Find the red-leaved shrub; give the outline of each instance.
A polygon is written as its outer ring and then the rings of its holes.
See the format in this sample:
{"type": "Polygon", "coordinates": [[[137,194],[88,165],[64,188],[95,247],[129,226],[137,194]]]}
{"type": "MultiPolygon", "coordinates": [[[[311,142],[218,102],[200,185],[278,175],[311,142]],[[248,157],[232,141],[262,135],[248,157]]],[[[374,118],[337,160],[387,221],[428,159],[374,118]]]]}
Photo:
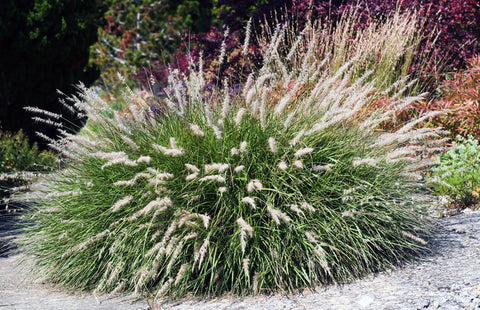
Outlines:
{"type": "Polygon", "coordinates": [[[437,100],[418,104],[417,108],[420,113],[428,111],[446,109],[450,111],[448,113],[434,118],[429,122],[433,125],[441,126],[450,131],[453,137],[457,135],[467,136],[469,134],[480,140],[480,54],[468,60],[468,65],[466,70],[455,73],[452,80],[445,80],[441,88],[443,95],[437,100]]]}

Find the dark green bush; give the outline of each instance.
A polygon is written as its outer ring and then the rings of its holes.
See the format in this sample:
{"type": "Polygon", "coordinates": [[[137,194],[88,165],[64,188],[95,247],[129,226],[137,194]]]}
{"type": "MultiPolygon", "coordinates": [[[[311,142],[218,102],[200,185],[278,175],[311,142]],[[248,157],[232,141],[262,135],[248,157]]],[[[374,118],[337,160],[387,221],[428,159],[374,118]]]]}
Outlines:
{"type": "Polygon", "coordinates": [[[31,121],[31,114],[23,110],[23,106],[33,106],[63,114],[67,123],[81,124],[75,115],[69,115],[58,100],[57,89],[67,93],[72,91],[72,85],[81,81],[88,85],[98,77],[98,73],[93,67],[87,67],[89,54],[89,46],[97,40],[97,0],[19,0],[17,1],[0,1],[0,126],[3,130],[15,132],[22,128],[25,134],[31,139],[40,140],[35,136],[35,131],[40,131],[52,136],[53,130],[41,123],[35,123],[31,121]]]}

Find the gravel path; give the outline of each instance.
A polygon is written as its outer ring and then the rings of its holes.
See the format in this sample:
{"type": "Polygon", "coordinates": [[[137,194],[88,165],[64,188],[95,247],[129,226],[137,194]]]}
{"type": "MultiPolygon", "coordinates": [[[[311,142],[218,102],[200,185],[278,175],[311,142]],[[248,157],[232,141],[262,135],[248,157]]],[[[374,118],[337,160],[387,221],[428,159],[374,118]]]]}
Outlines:
{"type": "MultiPolygon", "coordinates": [[[[438,219],[439,229],[432,243],[434,253],[404,267],[391,271],[383,272],[358,280],[346,285],[317,288],[315,292],[305,291],[301,294],[287,296],[282,294],[242,298],[227,296],[211,300],[193,299],[185,299],[175,303],[164,302],[152,308],[162,310],[209,310],[302,309],[461,309],[480,309],[480,210],[465,212],[459,215],[438,219]]],[[[150,309],[146,301],[135,301],[130,297],[114,297],[86,295],[74,295],[53,289],[45,284],[31,283],[25,270],[25,263],[17,265],[23,256],[15,251],[12,236],[7,233],[12,227],[12,221],[6,220],[0,222],[0,250],[0,309],[30,309],[35,310],[68,309],[150,309]]]]}

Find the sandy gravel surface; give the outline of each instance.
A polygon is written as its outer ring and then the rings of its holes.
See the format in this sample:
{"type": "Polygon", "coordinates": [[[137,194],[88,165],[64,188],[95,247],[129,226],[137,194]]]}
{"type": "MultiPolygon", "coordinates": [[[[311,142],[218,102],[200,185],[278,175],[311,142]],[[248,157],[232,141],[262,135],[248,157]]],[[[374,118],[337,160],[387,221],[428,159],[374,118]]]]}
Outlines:
{"type": "MultiPolygon", "coordinates": [[[[289,296],[282,294],[241,298],[229,296],[208,300],[191,298],[172,303],[165,300],[151,309],[188,310],[227,309],[231,310],[272,309],[480,309],[480,210],[466,212],[455,216],[438,219],[438,231],[432,241],[433,253],[394,271],[382,272],[342,286],[332,286],[289,296]]],[[[70,294],[53,288],[46,284],[32,282],[27,274],[28,263],[19,263],[23,255],[15,250],[14,236],[9,233],[16,223],[11,216],[0,212],[0,223],[0,309],[44,310],[57,309],[140,309],[145,310],[150,308],[146,301],[136,301],[131,297],[117,297],[70,294]]]]}

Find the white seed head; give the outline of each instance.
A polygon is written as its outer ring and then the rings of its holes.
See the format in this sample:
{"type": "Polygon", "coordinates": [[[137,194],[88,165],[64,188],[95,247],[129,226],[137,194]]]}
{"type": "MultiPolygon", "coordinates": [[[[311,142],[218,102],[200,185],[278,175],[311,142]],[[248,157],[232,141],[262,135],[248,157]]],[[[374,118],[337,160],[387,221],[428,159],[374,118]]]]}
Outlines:
{"type": "Polygon", "coordinates": [[[277,209],[272,208],[271,206],[267,205],[267,210],[276,224],[279,225],[281,224],[280,220],[284,221],[287,224],[289,224],[291,220],[286,214],[277,209]]]}
{"type": "Polygon", "coordinates": [[[241,142],[240,145],[239,152],[242,153],[246,151],[247,146],[247,142],[245,141],[241,142]]]}
{"type": "Polygon", "coordinates": [[[223,176],[219,175],[208,175],[198,180],[201,182],[216,181],[220,183],[225,183],[226,181],[226,180],[223,176]]]}
{"type": "Polygon", "coordinates": [[[257,272],[255,272],[253,279],[252,287],[252,291],[256,293],[257,291],[258,293],[259,285],[259,273],[257,272]]]}
{"type": "Polygon", "coordinates": [[[277,153],[277,148],[275,140],[273,137],[270,137],[268,140],[269,146],[272,153],[277,153]]]}
{"type": "Polygon", "coordinates": [[[136,161],[137,165],[139,163],[145,163],[149,164],[151,161],[151,157],[149,156],[140,156],[136,161]]]}
{"type": "Polygon", "coordinates": [[[242,260],[242,264],[244,272],[248,279],[249,277],[249,266],[250,260],[247,258],[246,258],[242,260]]]}
{"type": "Polygon", "coordinates": [[[250,181],[247,186],[247,190],[250,194],[251,193],[256,190],[257,190],[259,191],[263,189],[263,186],[259,179],[255,179],[251,181],[250,181]]]}
{"type": "Polygon", "coordinates": [[[156,149],[160,151],[166,155],[175,157],[183,155],[183,151],[182,149],[174,148],[167,148],[163,146],[155,144],[152,144],[152,146],[156,149]]]}
{"type": "Polygon", "coordinates": [[[294,139],[291,140],[290,143],[291,146],[295,146],[299,143],[301,139],[304,135],[305,134],[305,130],[302,129],[294,138],[294,139]]]}
{"type": "Polygon", "coordinates": [[[195,179],[196,177],[197,179],[198,173],[193,173],[188,175],[187,175],[185,179],[187,180],[185,181],[190,181],[195,179]]]}
{"type": "Polygon", "coordinates": [[[306,202],[302,202],[300,205],[300,207],[311,212],[315,212],[316,210],[313,206],[306,202]]]}
{"type": "Polygon", "coordinates": [[[162,286],[158,291],[154,299],[156,301],[159,297],[163,296],[170,286],[172,284],[173,280],[172,278],[169,278],[162,286]]]}
{"type": "Polygon", "coordinates": [[[236,222],[240,227],[241,230],[245,231],[248,235],[249,237],[253,237],[253,232],[254,234],[253,228],[241,217],[237,219],[236,222]]]}
{"type": "Polygon", "coordinates": [[[157,199],[148,203],[145,207],[134,214],[129,218],[129,221],[132,222],[138,218],[139,216],[143,216],[147,214],[151,211],[155,209],[159,212],[163,212],[164,211],[169,207],[173,205],[173,204],[172,200],[168,197],[164,197],[162,198],[158,197],[157,199]]]}
{"type": "Polygon", "coordinates": [[[247,23],[245,30],[245,39],[242,50],[242,54],[245,55],[246,55],[248,50],[249,42],[251,35],[252,22],[252,18],[251,16],[247,23]]]}
{"type": "Polygon", "coordinates": [[[297,160],[293,162],[292,165],[297,168],[302,169],[303,167],[303,162],[301,160],[297,160]]]}
{"type": "Polygon", "coordinates": [[[211,164],[206,164],[204,167],[205,173],[210,173],[210,172],[215,170],[221,173],[225,171],[230,167],[229,164],[224,164],[215,163],[211,164]]]}
{"type": "Polygon", "coordinates": [[[242,197],[242,202],[248,204],[254,209],[256,209],[256,205],[254,199],[255,198],[249,197],[248,196],[243,198],[242,197]]]}
{"type": "Polygon", "coordinates": [[[210,235],[208,235],[199,249],[198,253],[195,253],[194,261],[194,265],[198,260],[198,267],[200,268],[201,265],[203,261],[208,248],[210,235]]]}
{"type": "Polygon", "coordinates": [[[182,264],[176,276],[176,278],[174,284],[175,286],[179,284],[177,283],[181,283],[180,282],[185,273],[188,268],[189,264],[187,263],[183,263],[185,264],[182,264]]]}
{"type": "Polygon", "coordinates": [[[355,212],[354,210],[347,210],[343,212],[341,216],[343,217],[341,218],[346,217],[352,217],[353,219],[355,212]]]}
{"type": "Polygon", "coordinates": [[[287,163],[284,161],[280,161],[278,165],[278,168],[283,171],[285,171],[288,167],[287,163]]]}
{"type": "Polygon", "coordinates": [[[112,212],[116,212],[122,207],[127,205],[132,201],[133,197],[134,196],[129,195],[119,200],[115,203],[113,204],[111,208],[112,212]]]}
{"type": "Polygon", "coordinates": [[[238,112],[237,113],[235,120],[235,124],[238,126],[241,122],[243,117],[246,112],[246,109],[244,108],[240,108],[238,112]]]}
{"type": "Polygon", "coordinates": [[[196,173],[200,172],[200,169],[193,165],[189,164],[185,164],[185,167],[189,170],[194,173],[196,173]]]}
{"type": "Polygon", "coordinates": [[[312,148],[301,148],[303,149],[299,149],[294,155],[295,158],[298,158],[308,154],[310,154],[315,150],[312,148]]]}
{"type": "Polygon", "coordinates": [[[236,173],[238,173],[245,169],[245,166],[244,165],[240,165],[236,167],[235,166],[234,171],[236,173]]]}
{"type": "Polygon", "coordinates": [[[319,172],[323,171],[330,172],[332,171],[332,166],[333,168],[334,164],[328,164],[324,165],[315,165],[312,167],[312,171],[315,172],[319,172]]]}
{"type": "Polygon", "coordinates": [[[303,216],[305,215],[303,211],[300,209],[299,209],[297,205],[290,205],[290,209],[298,214],[303,216]]]}
{"type": "Polygon", "coordinates": [[[315,245],[318,241],[317,242],[318,235],[313,232],[306,231],[305,234],[307,238],[310,241],[308,242],[315,243],[315,245]]]}
{"type": "Polygon", "coordinates": [[[195,136],[202,137],[204,137],[205,134],[204,133],[198,125],[191,124],[190,128],[195,136]]]}

